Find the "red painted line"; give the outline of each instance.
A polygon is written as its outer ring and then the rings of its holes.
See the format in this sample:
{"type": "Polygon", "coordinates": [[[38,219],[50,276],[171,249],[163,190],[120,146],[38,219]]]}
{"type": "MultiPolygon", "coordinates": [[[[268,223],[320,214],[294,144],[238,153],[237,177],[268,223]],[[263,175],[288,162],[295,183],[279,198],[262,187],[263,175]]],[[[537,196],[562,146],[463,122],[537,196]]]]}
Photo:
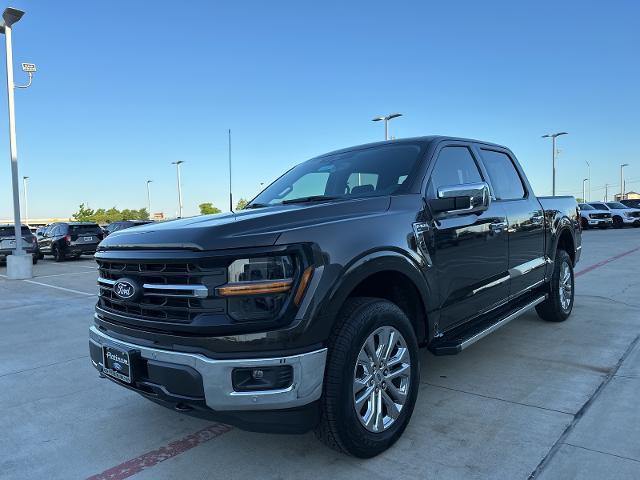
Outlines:
{"type": "Polygon", "coordinates": [[[151,451],[132,459],[126,461],[101,473],[91,476],[86,480],[123,480],[157,464],[187,451],[195,447],[232,430],[232,427],[218,423],[214,423],[208,427],[182,438],[156,450],[151,451]]]}
{"type": "Polygon", "coordinates": [[[588,267],[574,274],[574,276],[577,277],[599,268],[607,264],[625,256],[640,250],[640,247],[636,247],[636,248],[626,251],[604,260],[588,267]]]}

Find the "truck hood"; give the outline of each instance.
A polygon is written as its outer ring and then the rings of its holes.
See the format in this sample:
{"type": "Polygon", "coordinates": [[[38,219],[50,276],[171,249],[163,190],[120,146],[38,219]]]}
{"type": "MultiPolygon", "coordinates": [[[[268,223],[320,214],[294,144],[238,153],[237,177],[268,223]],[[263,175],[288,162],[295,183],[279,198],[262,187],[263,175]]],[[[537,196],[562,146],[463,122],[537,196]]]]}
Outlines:
{"type": "Polygon", "coordinates": [[[200,216],[144,225],[115,232],[104,239],[98,246],[98,250],[147,249],[185,249],[199,251],[254,247],[273,246],[282,232],[350,219],[355,219],[384,212],[389,206],[391,197],[372,197],[356,199],[332,201],[327,203],[293,204],[243,210],[233,213],[200,216]]]}

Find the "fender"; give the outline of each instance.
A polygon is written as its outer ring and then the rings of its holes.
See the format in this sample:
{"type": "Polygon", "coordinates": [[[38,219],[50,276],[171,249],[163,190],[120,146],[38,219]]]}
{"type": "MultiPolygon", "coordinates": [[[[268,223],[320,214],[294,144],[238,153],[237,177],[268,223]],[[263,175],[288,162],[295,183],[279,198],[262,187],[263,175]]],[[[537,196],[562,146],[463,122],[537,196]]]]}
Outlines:
{"type": "MultiPolygon", "coordinates": [[[[421,298],[425,319],[427,319],[427,313],[435,308],[435,296],[431,294],[431,289],[421,271],[417,262],[405,253],[394,249],[395,250],[378,250],[361,255],[345,266],[344,270],[330,290],[319,310],[319,316],[323,317],[333,324],[342,306],[348,297],[359,284],[367,278],[374,274],[385,271],[393,271],[404,275],[413,283],[421,298]]],[[[430,330],[428,325],[424,325],[425,331],[418,331],[418,338],[421,342],[430,330]]]]}
{"type": "Polygon", "coordinates": [[[574,247],[574,254],[577,253],[575,250],[577,246],[576,243],[576,236],[571,219],[568,216],[564,215],[559,217],[554,218],[550,225],[550,236],[549,247],[547,250],[547,256],[554,261],[560,238],[564,235],[565,231],[568,231],[574,247]]]}

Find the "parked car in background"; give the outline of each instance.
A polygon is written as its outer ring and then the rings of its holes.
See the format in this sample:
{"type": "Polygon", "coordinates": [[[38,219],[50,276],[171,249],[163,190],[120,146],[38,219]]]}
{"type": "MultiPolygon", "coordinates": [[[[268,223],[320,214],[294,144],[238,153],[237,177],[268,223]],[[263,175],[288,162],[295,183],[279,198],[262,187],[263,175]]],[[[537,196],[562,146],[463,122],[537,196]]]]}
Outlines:
{"type": "Polygon", "coordinates": [[[613,221],[611,213],[609,210],[599,210],[588,204],[584,203],[580,203],[579,205],[581,220],[581,227],[585,230],[591,227],[597,227],[604,229],[611,227],[613,225],[613,221]]]}
{"type": "Polygon", "coordinates": [[[86,222],[57,222],[47,226],[38,241],[39,250],[42,257],[46,254],[54,256],[55,261],[62,261],[68,258],[78,258],[84,254],[94,254],[99,243],[104,237],[103,231],[96,223],[86,222]]]}
{"type": "Polygon", "coordinates": [[[358,146],[316,157],[289,170],[240,211],[152,224],[112,234],[102,241],[95,256],[98,263],[100,292],[90,332],[90,355],[93,366],[111,381],[177,411],[208,417],[249,430],[299,433],[315,428],[317,436],[334,449],[360,457],[373,457],[392,445],[408,425],[421,384],[418,345],[426,346],[436,355],[454,355],[534,307],[543,320],[562,323],[571,315],[574,299],[574,268],[582,250],[577,203],[574,197],[536,197],[513,153],[500,145],[448,137],[426,137],[358,146]]]}
{"type": "Polygon", "coordinates": [[[103,228],[104,236],[108,236],[108,235],[117,231],[137,226],[148,224],[154,222],[151,220],[126,220],[122,221],[117,221],[110,224],[103,228]]]}
{"type": "Polygon", "coordinates": [[[628,207],[635,208],[640,208],[640,199],[627,199],[625,200],[621,200],[620,202],[628,207]]]}
{"type": "Polygon", "coordinates": [[[640,209],[631,208],[619,202],[591,202],[588,204],[597,209],[606,209],[611,213],[613,220],[613,228],[622,228],[627,225],[640,226],[640,209]]]}
{"type": "MultiPolygon", "coordinates": [[[[13,224],[0,224],[0,262],[6,261],[6,257],[12,253],[16,245],[15,228],[13,224]]],[[[39,257],[36,238],[31,232],[28,226],[22,224],[21,229],[21,235],[24,241],[23,246],[27,254],[31,254],[33,258],[33,264],[36,264],[39,257]]]]}

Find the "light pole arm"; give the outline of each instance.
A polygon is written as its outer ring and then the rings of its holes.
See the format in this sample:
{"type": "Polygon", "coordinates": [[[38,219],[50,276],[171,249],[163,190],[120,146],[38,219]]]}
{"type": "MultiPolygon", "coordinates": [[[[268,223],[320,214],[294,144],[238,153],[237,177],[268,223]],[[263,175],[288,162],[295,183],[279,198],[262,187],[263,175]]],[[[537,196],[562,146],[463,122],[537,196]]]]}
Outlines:
{"type": "Polygon", "coordinates": [[[14,85],[14,88],[26,89],[26,88],[30,87],[32,83],[32,78],[33,76],[32,72],[28,72],[29,79],[28,84],[24,85],[14,85]]]}

